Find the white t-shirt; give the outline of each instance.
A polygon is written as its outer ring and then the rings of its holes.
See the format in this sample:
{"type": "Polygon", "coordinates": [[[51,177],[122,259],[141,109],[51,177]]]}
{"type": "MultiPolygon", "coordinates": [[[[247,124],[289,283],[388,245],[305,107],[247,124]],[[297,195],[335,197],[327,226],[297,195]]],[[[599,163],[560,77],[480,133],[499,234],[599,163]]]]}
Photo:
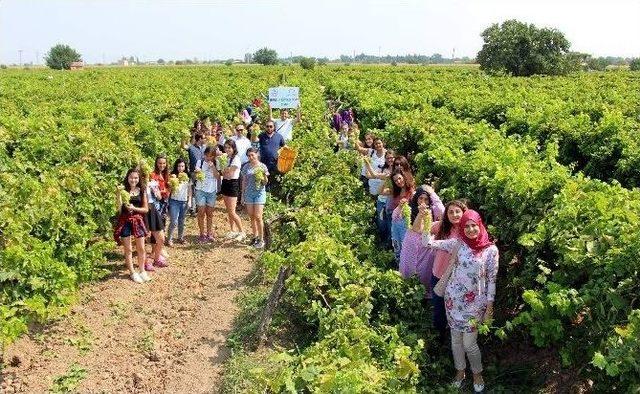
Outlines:
{"type": "Polygon", "coordinates": [[[203,191],[209,193],[217,193],[217,178],[214,174],[213,169],[215,168],[215,164],[210,166],[206,161],[199,161],[196,165],[196,169],[201,169],[205,175],[205,179],[201,181],[196,181],[195,189],[203,191]]]}
{"type": "Polygon", "coordinates": [[[177,201],[181,201],[185,202],[188,201],[188,193],[190,186],[190,182],[181,182],[176,190],[171,191],[171,196],[170,198],[177,201]]]}
{"type": "Polygon", "coordinates": [[[292,141],[293,119],[288,118],[284,120],[280,119],[276,119],[274,122],[276,130],[283,137],[285,141],[292,141]]]}
{"type": "Polygon", "coordinates": [[[158,200],[155,195],[156,193],[154,192],[159,191],[159,184],[157,180],[150,179],[148,183],[147,184],[147,192],[148,202],[151,204],[158,202],[158,200]]]}
{"type": "Polygon", "coordinates": [[[247,151],[251,146],[251,141],[247,138],[243,136],[239,137],[235,135],[229,138],[234,141],[242,164],[248,163],[247,151]]]}
{"type": "MultiPolygon", "coordinates": [[[[374,149],[370,149],[368,154],[371,159],[371,165],[374,171],[377,173],[381,172],[383,167],[385,163],[386,149],[380,158],[377,154],[374,149]]],[[[370,179],[368,180],[370,194],[374,195],[378,195],[379,191],[381,185],[384,181],[380,179],[370,179]]]]}
{"type": "MultiPolygon", "coordinates": [[[[242,165],[239,154],[236,154],[233,158],[228,164],[227,168],[230,167],[235,166],[236,168],[232,173],[232,175],[228,177],[225,177],[225,179],[239,179],[240,174],[240,170],[242,165]]],[[[222,171],[222,169],[219,170],[222,171]]]]}

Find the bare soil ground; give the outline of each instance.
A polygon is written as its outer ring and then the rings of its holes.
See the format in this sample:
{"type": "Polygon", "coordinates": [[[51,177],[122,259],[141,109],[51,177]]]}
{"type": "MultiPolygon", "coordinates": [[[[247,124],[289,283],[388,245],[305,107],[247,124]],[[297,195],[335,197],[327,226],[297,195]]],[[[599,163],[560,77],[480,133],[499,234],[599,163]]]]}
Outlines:
{"type": "MultiPolygon", "coordinates": [[[[222,240],[228,229],[221,200],[215,212],[216,240],[213,244],[201,245],[196,243],[197,227],[195,218],[187,218],[187,244],[169,248],[170,266],[154,273],[152,282],[137,284],[130,280],[125,269],[121,252],[111,262],[113,274],[105,280],[87,285],[81,289],[79,298],[70,315],[52,324],[33,328],[31,332],[6,349],[4,356],[5,368],[2,372],[2,393],[23,392],[36,393],[71,390],[84,393],[208,393],[217,391],[223,364],[229,355],[226,341],[238,310],[234,297],[243,289],[253,269],[255,253],[247,245],[222,240]]],[[[245,220],[245,230],[250,228],[245,220]]]]}

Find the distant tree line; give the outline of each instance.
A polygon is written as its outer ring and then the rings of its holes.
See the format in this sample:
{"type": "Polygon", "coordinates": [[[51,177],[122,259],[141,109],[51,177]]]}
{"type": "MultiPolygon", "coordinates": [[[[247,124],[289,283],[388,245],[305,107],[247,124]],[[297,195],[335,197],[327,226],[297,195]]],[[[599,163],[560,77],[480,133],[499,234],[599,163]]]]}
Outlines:
{"type": "MultiPolygon", "coordinates": [[[[270,65],[285,64],[298,64],[305,69],[311,69],[331,63],[352,64],[433,64],[478,63],[481,69],[491,74],[504,74],[516,76],[526,76],[538,74],[549,75],[561,75],[578,71],[603,71],[612,66],[628,66],[633,71],[640,71],[640,58],[606,57],[595,57],[589,54],[571,51],[569,42],[561,31],[553,28],[542,28],[515,20],[509,20],[499,24],[493,24],[481,33],[484,43],[475,59],[467,57],[447,58],[438,53],[430,55],[413,54],[376,56],[363,53],[356,55],[341,55],[337,58],[294,56],[280,58],[275,50],[267,47],[259,49],[255,52],[245,54],[244,59],[208,60],[191,59],[173,60],[140,61],[137,56],[122,57],[110,65],[183,65],[206,64],[224,64],[228,66],[238,63],[270,65]]],[[[45,56],[46,65],[54,69],[70,69],[71,63],[82,60],[80,53],[67,45],[57,44],[45,56]]],[[[0,65],[1,69],[7,65],[0,65]]]]}

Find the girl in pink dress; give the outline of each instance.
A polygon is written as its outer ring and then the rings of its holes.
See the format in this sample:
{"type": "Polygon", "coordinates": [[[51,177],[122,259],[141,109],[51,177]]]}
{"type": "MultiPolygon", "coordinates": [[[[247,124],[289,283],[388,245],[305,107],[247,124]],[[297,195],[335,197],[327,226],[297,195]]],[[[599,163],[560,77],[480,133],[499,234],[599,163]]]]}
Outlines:
{"type": "MultiPolygon", "coordinates": [[[[426,290],[425,298],[431,298],[431,280],[434,252],[422,245],[421,240],[424,230],[424,221],[425,215],[419,211],[418,207],[424,203],[429,209],[426,214],[431,215],[431,221],[438,220],[442,217],[444,207],[440,199],[431,186],[423,185],[417,189],[410,202],[412,227],[408,229],[404,237],[400,257],[399,271],[404,278],[408,278],[414,275],[418,275],[420,282],[425,286],[426,290]]],[[[425,230],[430,232],[430,228],[425,230]]]]}

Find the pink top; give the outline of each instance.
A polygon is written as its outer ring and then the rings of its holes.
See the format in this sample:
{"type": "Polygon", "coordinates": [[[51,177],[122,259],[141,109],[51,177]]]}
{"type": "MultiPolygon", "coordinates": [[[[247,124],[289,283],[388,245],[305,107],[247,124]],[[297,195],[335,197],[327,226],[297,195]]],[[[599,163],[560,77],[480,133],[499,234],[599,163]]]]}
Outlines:
{"type": "MultiPolygon", "coordinates": [[[[449,264],[450,254],[446,250],[440,249],[435,249],[435,255],[433,265],[433,275],[440,279],[447,269],[449,264]]],[[[441,221],[437,221],[432,224],[431,231],[431,235],[436,235],[440,229],[441,221]]],[[[454,238],[458,238],[458,231],[456,227],[453,227],[448,239],[454,238]]]]}

